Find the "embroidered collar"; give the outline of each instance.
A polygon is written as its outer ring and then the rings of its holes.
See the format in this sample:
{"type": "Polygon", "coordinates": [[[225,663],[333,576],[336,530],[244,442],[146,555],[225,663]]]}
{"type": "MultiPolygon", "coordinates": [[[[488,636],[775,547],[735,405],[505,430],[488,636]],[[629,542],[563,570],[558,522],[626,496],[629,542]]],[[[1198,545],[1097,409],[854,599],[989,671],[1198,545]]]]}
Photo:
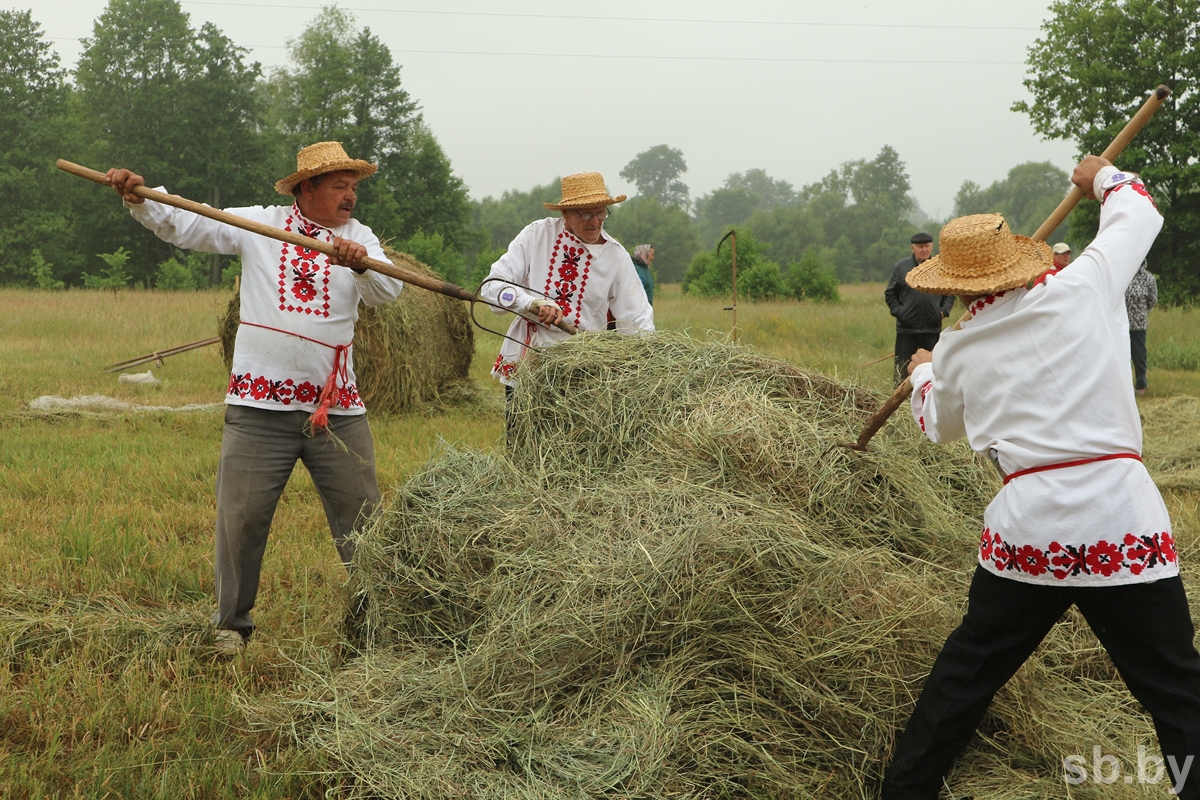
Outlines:
{"type": "Polygon", "coordinates": [[[980,298],[971,304],[968,309],[969,313],[974,316],[988,305],[992,305],[997,299],[1005,296],[1008,292],[1008,289],[994,294],[980,298]]]}

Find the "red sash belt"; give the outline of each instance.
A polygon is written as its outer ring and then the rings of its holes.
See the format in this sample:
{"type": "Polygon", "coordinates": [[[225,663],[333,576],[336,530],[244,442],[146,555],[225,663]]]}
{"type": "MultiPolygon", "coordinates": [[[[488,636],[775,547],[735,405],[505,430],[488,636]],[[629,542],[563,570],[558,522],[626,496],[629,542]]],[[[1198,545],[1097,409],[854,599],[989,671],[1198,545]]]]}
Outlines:
{"type": "Polygon", "coordinates": [[[1002,481],[1006,485],[1017,477],[1033,473],[1071,467],[1103,461],[1118,459],[1129,459],[1142,460],[1140,454],[1130,453],[1116,453],[1090,458],[1058,463],[1039,466],[1017,471],[1006,476],[1002,481]]]}
{"type": "Polygon", "coordinates": [[[314,429],[328,427],[328,412],[336,397],[338,380],[344,387],[348,379],[348,355],[353,342],[345,345],[332,345],[294,332],[241,320],[239,324],[262,328],[296,337],[335,350],[335,355],[332,370],[320,394],[317,407],[313,412],[310,418],[314,429]]]}

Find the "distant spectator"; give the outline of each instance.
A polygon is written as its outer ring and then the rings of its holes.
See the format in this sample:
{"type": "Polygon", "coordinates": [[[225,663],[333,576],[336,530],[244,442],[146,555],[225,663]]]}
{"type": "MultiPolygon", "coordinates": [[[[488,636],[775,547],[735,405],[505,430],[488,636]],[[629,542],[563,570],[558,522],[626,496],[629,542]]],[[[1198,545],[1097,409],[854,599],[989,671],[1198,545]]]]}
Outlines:
{"type": "Polygon", "coordinates": [[[1055,269],[1062,269],[1069,265],[1072,252],[1070,246],[1064,242],[1059,242],[1052,246],[1052,258],[1055,269]]]}
{"type": "Polygon", "coordinates": [[[1147,387],[1147,358],[1146,335],[1149,311],[1157,304],[1158,296],[1156,279],[1147,269],[1147,263],[1144,259],[1126,291],[1125,299],[1129,325],[1131,352],[1135,375],[1135,390],[1137,394],[1144,394],[1147,387]]]}
{"type": "Polygon", "coordinates": [[[949,314],[953,306],[954,297],[929,294],[913,289],[907,285],[905,278],[909,271],[930,258],[933,249],[932,238],[929,233],[921,232],[913,235],[910,240],[912,255],[895,263],[884,295],[892,316],[896,318],[896,325],[894,385],[899,385],[907,375],[909,361],[918,349],[932,350],[940,337],[942,322],[949,314]]]}
{"type": "Polygon", "coordinates": [[[634,248],[632,259],[639,278],[645,290],[648,302],[652,305],[655,282],[650,267],[654,261],[655,253],[654,247],[650,244],[641,244],[634,248]]]}

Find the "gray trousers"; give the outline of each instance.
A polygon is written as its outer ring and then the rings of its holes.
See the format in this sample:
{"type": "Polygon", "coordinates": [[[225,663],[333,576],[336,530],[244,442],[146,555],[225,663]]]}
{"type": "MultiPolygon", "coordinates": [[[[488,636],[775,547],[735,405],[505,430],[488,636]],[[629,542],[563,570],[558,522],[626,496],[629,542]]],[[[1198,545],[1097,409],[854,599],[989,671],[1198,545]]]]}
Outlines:
{"type": "Polygon", "coordinates": [[[250,614],[259,586],[261,565],[275,508],[298,458],[309,471],[322,502],[341,560],[349,568],[354,548],[347,538],[355,527],[374,512],[380,500],[371,432],[365,416],[329,415],[330,429],[347,449],[337,446],[325,432],[305,435],[308,411],[275,411],[230,404],[226,410],[216,489],[217,508],[215,563],[215,590],[217,607],[212,624],[248,634],[255,628],[250,614]]]}

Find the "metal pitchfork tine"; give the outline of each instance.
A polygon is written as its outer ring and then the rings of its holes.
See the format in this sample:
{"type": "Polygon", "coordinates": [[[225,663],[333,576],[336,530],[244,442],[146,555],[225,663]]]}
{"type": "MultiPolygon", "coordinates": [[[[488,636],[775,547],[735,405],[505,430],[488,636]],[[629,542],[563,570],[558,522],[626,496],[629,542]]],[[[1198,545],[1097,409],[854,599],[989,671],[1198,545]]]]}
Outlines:
{"type": "MultiPolygon", "coordinates": [[[[490,282],[501,282],[506,285],[515,287],[543,297],[554,302],[553,297],[543,292],[513,282],[509,280],[497,277],[483,279],[475,293],[477,299],[470,302],[470,315],[472,323],[482,330],[494,334],[524,347],[539,351],[543,349],[529,344],[483,325],[475,318],[475,306],[477,302],[505,311],[512,313],[528,321],[549,328],[537,318],[501,305],[492,303],[482,298],[483,285],[490,282]]],[[[557,326],[573,336],[578,330],[564,319],[557,326]]]]}
{"type": "MultiPolygon", "coordinates": [[[[1166,85],[1159,85],[1103,152],[1101,157],[1113,163],[1140,129],[1145,125],[1172,92],[1166,85]]],[[[862,452],[867,452],[867,446],[870,440],[911,393],[913,389],[910,379],[905,378],[883,405],[868,418],[856,443],[835,445],[862,452]]],[[[1084,196],[1080,188],[1074,185],[1065,198],[1031,237],[1035,241],[1044,242],[1065,219],[1084,196]]],[[[962,324],[972,317],[969,311],[955,325],[951,330],[959,330],[962,324]]]]}

